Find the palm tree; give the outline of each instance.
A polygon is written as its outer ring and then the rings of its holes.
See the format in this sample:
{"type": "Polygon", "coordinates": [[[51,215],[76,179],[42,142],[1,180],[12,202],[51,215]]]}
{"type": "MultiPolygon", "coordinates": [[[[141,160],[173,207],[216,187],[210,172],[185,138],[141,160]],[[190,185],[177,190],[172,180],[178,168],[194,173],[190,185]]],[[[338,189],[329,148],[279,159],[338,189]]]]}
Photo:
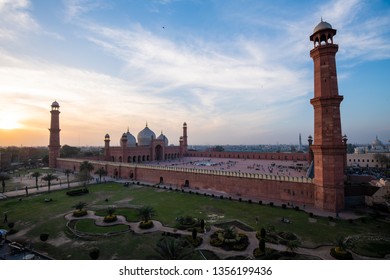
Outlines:
{"type": "Polygon", "coordinates": [[[69,176],[72,172],[73,171],[69,169],[65,169],[64,174],[66,175],[67,179],[68,190],[70,187],[69,176]]]}
{"type": "Polygon", "coordinates": [[[6,186],[5,181],[11,179],[11,178],[8,174],[4,173],[0,173],[0,179],[2,182],[2,190],[3,194],[5,192],[5,188],[6,186]]]}
{"type": "Polygon", "coordinates": [[[166,237],[161,239],[157,242],[155,250],[158,255],[157,257],[158,259],[167,260],[182,260],[188,258],[192,253],[193,251],[194,250],[182,241],[175,239],[171,237],[166,237]]]}
{"type": "Polygon", "coordinates": [[[86,208],[87,203],[85,202],[79,202],[73,206],[76,210],[81,211],[82,211],[85,206],[86,208]]]}
{"type": "Polygon", "coordinates": [[[340,236],[336,238],[336,247],[337,251],[343,253],[341,252],[346,252],[346,246],[347,248],[344,237],[340,236]]]}
{"type": "Polygon", "coordinates": [[[81,180],[87,181],[91,178],[90,173],[94,168],[93,164],[87,161],[85,161],[81,163],[80,168],[79,166],[81,180]]]}
{"type": "Polygon", "coordinates": [[[102,176],[106,176],[107,175],[107,171],[102,167],[98,169],[95,173],[97,175],[99,175],[99,182],[101,182],[101,180],[102,176]]]}
{"type": "Polygon", "coordinates": [[[38,184],[38,176],[39,178],[42,174],[40,172],[36,171],[32,173],[31,176],[34,177],[35,177],[36,186],[37,190],[39,189],[38,184]]]}
{"type": "Polygon", "coordinates": [[[48,191],[50,194],[51,181],[56,179],[59,178],[55,175],[51,173],[46,174],[42,179],[43,179],[43,180],[48,182],[48,191]]]}
{"type": "Polygon", "coordinates": [[[287,242],[286,246],[288,251],[290,251],[292,255],[295,255],[295,253],[298,248],[300,244],[299,240],[291,240],[287,242]]]}
{"type": "Polygon", "coordinates": [[[137,210],[138,214],[138,216],[143,222],[147,223],[152,217],[156,215],[156,211],[150,206],[144,206],[137,210]]]}

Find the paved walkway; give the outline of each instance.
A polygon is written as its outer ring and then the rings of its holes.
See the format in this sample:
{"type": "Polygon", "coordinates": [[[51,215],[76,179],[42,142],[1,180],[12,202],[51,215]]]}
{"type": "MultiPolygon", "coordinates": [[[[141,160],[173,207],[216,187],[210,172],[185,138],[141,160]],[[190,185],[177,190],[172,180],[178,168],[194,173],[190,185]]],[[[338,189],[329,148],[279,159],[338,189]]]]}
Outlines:
{"type": "MultiPolygon", "coordinates": [[[[154,225],[151,229],[143,229],[139,228],[139,222],[128,222],[125,216],[117,215],[117,220],[114,222],[106,223],[103,221],[104,217],[95,215],[95,211],[87,211],[88,215],[81,217],[74,217],[72,212],[65,215],[65,219],[69,221],[73,220],[90,219],[95,220],[95,224],[99,226],[111,226],[121,224],[130,226],[131,230],[138,234],[144,234],[154,232],[168,232],[174,234],[189,235],[193,234],[190,231],[180,230],[173,228],[164,226],[162,223],[156,220],[152,220],[154,225]]],[[[211,226],[210,230],[204,233],[198,233],[203,239],[202,244],[196,249],[213,251],[219,258],[224,259],[236,256],[243,256],[249,259],[253,259],[253,251],[258,247],[259,241],[256,237],[256,231],[246,231],[236,228],[237,232],[241,232],[247,235],[249,239],[249,246],[243,251],[227,251],[210,245],[210,236],[217,230],[221,229],[215,226],[211,226]]],[[[301,254],[315,256],[325,260],[335,260],[330,254],[330,249],[335,246],[324,245],[314,249],[298,247],[295,252],[301,254]]],[[[280,244],[266,243],[266,247],[281,251],[288,251],[287,247],[280,244]]],[[[375,260],[375,258],[370,258],[353,253],[354,259],[368,259],[375,260]]]]}

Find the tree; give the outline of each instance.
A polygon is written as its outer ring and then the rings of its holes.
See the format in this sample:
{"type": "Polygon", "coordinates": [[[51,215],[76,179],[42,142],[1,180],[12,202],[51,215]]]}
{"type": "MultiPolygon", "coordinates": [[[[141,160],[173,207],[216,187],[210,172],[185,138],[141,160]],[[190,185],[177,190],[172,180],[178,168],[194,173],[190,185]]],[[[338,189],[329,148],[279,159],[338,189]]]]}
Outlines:
{"type": "Polygon", "coordinates": [[[292,255],[295,255],[295,253],[298,248],[300,244],[301,243],[297,240],[289,240],[286,245],[287,246],[287,250],[291,252],[292,255]]]}
{"type": "Polygon", "coordinates": [[[107,171],[102,167],[98,169],[95,173],[97,175],[99,175],[99,182],[101,182],[101,180],[102,176],[106,176],[107,175],[107,171]]]}
{"type": "Polygon", "coordinates": [[[5,181],[11,179],[11,178],[8,174],[4,173],[0,173],[0,179],[2,183],[2,191],[4,194],[6,185],[5,181]]]}
{"type": "Polygon", "coordinates": [[[59,178],[55,175],[51,173],[46,174],[42,179],[43,179],[43,180],[48,182],[48,191],[50,194],[51,182],[51,181],[56,179],[59,178]]]}
{"type": "Polygon", "coordinates": [[[143,222],[147,223],[152,217],[156,215],[156,211],[150,206],[144,206],[137,210],[138,214],[138,216],[143,222]]]}
{"type": "Polygon", "coordinates": [[[69,176],[72,172],[73,171],[69,169],[65,169],[64,174],[66,175],[67,179],[68,190],[70,187],[69,176]]]}
{"type": "Polygon", "coordinates": [[[65,145],[61,147],[60,152],[60,156],[64,158],[69,158],[77,156],[80,152],[80,148],[67,145],[65,145]]]}
{"type": "Polygon", "coordinates": [[[76,210],[82,211],[84,208],[85,206],[86,208],[87,203],[83,202],[79,202],[73,206],[76,210]]]}
{"type": "Polygon", "coordinates": [[[386,167],[390,162],[390,158],[388,157],[384,154],[377,153],[375,154],[374,155],[374,159],[378,161],[381,167],[382,169],[384,165],[386,167]]]}
{"type": "Polygon", "coordinates": [[[259,248],[261,252],[261,253],[265,253],[265,241],[262,237],[259,241],[259,248]]]}
{"type": "Polygon", "coordinates": [[[82,162],[79,168],[80,172],[80,180],[84,181],[88,181],[91,178],[90,173],[94,168],[93,164],[87,161],[83,161],[85,162],[82,162]]]}
{"type": "Polygon", "coordinates": [[[161,239],[157,242],[155,250],[158,255],[157,257],[158,259],[167,260],[182,260],[187,258],[193,253],[193,249],[192,248],[188,246],[188,244],[179,239],[175,239],[171,237],[166,237],[161,239]]]}
{"type": "Polygon", "coordinates": [[[30,175],[33,177],[35,177],[36,186],[37,190],[39,189],[38,184],[38,176],[39,178],[42,174],[40,172],[36,171],[37,172],[34,172],[30,175]]]}

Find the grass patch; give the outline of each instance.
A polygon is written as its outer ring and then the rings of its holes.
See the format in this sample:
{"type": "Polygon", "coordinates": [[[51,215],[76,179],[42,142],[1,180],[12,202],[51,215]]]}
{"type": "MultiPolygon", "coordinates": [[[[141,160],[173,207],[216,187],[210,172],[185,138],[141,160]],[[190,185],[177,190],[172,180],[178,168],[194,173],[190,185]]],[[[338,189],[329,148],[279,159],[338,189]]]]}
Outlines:
{"type": "Polygon", "coordinates": [[[129,226],[121,224],[117,225],[107,226],[97,226],[94,221],[93,219],[82,219],[77,221],[75,224],[75,229],[78,231],[86,233],[101,234],[113,233],[118,232],[125,231],[129,229],[129,226]]]}

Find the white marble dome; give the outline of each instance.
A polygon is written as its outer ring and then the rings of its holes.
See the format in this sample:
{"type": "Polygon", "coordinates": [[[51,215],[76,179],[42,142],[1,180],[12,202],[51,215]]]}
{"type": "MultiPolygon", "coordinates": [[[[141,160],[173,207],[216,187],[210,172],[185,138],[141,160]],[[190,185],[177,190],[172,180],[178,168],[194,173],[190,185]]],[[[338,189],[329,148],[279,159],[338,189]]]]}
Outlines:
{"type": "Polygon", "coordinates": [[[139,147],[140,146],[150,146],[152,142],[152,140],[156,139],[156,136],[154,132],[148,128],[147,124],[146,123],[146,127],[138,133],[137,138],[139,147]]]}

